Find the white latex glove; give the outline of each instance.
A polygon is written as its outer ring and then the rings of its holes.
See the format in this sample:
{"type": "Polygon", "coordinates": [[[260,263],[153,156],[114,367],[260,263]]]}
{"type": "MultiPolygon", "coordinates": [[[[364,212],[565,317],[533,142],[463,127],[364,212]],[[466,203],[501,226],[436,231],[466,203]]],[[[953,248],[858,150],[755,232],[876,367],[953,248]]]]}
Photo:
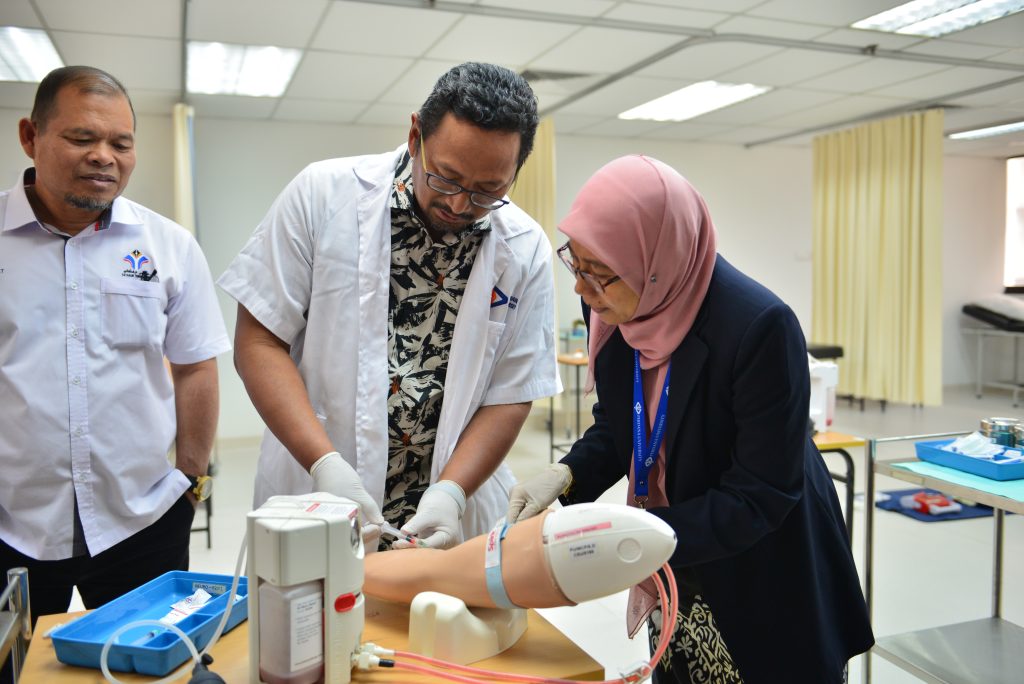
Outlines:
{"type": "Polygon", "coordinates": [[[531,478],[514,486],[511,491],[508,511],[506,515],[506,521],[510,524],[533,517],[544,510],[569,488],[572,482],[572,475],[569,467],[561,463],[557,463],[548,466],[547,468],[531,478]]]}
{"type": "MultiPolygon", "coordinates": [[[[441,480],[431,486],[425,491],[415,514],[401,529],[406,533],[418,538],[423,546],[442,549],[454,546],[460,542],[461,534],[461,519],[466,507],[466,497],[463,489],[452,480],[441,480]]],[[[396,540],[392,546],[397,549],[413,547],[413,543],[403,540],[396,540]]]]}
{"type": "Polygon", "coordinates": [[[363,486],[358,474],[341,456],[338,452],[333,451],[319,458],[309,470],[313,480],[313,491],[319,491],[350,499],[359,506],[362,526],[361,533],[367,552],[375,551],[381,532],[380,526],[384,521],[380,508],[363,486]]]}

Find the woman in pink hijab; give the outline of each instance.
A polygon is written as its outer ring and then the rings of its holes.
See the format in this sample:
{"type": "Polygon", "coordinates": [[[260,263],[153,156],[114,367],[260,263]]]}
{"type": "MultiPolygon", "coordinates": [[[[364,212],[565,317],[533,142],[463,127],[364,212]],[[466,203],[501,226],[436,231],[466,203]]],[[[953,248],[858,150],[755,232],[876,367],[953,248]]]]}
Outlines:
{"type": "MultiPolygon", "coordinates": [[[[804,337],[794,313],[772,293],[718,256],[714,228],[704,199],[682,176],[662,162],[643,156],[627,156],[608,163],[585,184],[560,227],[570,240],[557,252],[574,276],[590,331],[588,388],[596,388],[595,421],[561,462],[512,489],[508,519],[530,518],[560,497],[564,504],[592,501],[624,477],[629,477],[628,504],[643,507],[672,525],[679,541],[671,562],[682,600],[672,641],[655,674],[655,682],[843,683],[848,659],[871,648],[873,637],[835,488],[808,431],[809,377],[804,337]]],[[[631,592],[627,623],[631,635],[650,617],[655,604],[642,584],[631,592]]],[[[660,618],[647,621],[654,641],[660,618]]],[[[584,555],[579,572],[588,572],[584,555]]]]}

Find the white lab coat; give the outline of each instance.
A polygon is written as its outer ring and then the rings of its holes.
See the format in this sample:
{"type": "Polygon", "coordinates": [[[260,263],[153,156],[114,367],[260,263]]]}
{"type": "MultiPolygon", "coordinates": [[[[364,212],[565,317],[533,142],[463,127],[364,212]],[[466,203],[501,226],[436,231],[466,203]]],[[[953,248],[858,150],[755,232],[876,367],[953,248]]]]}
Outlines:
{"type": "MultiPolygon", "coordinates": [[[[289,343],[315,412],[324,425],[334,446],[357,470],[367,491],[380,503],[383,499],[387,461],[387,393],[389,385],[387,347],[391,221],[389,204],[394,172],[404,145],[396,151],[378,155],[328,160],[310,165],[288,185],[218,284],[279,338],[289,343]]],[[[435,481],[448,461],[464,428],[480,406],[531,401],[562,391],[556,364],[550,244],[539,225],[512,203],[491,214],[491,228],[482,241],[456,319],[431,469],[431,482],[435,481]]],[[[273,495],[311,492],[312,479],[268,430],[263,441],[256,479],[255,506],[273,495]]],[[[486,532],[506,510],[509,490],[515,479],[505,464],[470,497],[462,524],[466,539],[486,532]]]]}

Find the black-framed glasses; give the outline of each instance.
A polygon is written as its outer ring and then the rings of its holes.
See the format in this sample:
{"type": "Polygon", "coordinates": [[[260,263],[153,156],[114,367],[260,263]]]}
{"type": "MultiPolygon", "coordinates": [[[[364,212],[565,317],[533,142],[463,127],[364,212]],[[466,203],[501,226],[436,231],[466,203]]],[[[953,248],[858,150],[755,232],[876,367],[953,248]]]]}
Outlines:
{"type": "Polygon", "coordinates": [[[426,185],[438,193],[450,196],[462,193],[467,193],[470,201],[476,207],[489,210],[496,210],[510,203],[510,201],[484,193],[470,190],[455,182],[427,170],[425,162],[425,156],[422,133],[420,139],[421,161],[426,178],[426,185]]]}
{"type": "Polygon", "coordinates": [[[556,253],[561,262],[567,267],[574,277],[581,277],[590,288],[596,291],[599,295],[603,295],[607,287],[612,284],[622,279],[617,275],[601,280],[595,275],[579,268],[576,264],[576,258],[573,254],[570,248],[569,242],[567,242],[557,249],[556,253]]]}

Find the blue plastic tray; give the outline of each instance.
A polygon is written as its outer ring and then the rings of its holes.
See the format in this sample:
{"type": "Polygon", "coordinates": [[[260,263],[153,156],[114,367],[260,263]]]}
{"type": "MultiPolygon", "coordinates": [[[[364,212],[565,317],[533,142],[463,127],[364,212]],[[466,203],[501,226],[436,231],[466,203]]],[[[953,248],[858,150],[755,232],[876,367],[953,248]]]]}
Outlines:
{"type": "Polygon", "coordinates": [[[1009,480],[1024,479],[1024,463],[1015,463],[1005,464],[1000,462],[1003,457],[998,454],[993,461],[974,458],[943,450],[940,447],[950,444],[953,440],[940,440],[915,443],[916,452],[919,459],[945,466],[991,479],[1003,481],[1009,480]]]}
{"type": "MultiPolygon", "coordinates": [[[[173,604],[202,588],[213,596],[208,603],[175,625],[190,637],[198,650],[202,650],[212,637],[224,613],[233,577],[226,575],[171,571],[155,579],[54,631],[51,636],[57,659],[65,664],[100,668],[100,655],[104,644],[112,633],[130,622],[147,619],[159,620],[169,612],[173,604]]],[[[108,666],[111,670],[163,676],[191,658],[186,644],[173,632],[150,626],[141,626],[122,633],[108,654],[108,666]]],[[[236,600],[225,627],[225,633],[247,617],[247,578],[243,575],[239,580],[236,600]]]]}

